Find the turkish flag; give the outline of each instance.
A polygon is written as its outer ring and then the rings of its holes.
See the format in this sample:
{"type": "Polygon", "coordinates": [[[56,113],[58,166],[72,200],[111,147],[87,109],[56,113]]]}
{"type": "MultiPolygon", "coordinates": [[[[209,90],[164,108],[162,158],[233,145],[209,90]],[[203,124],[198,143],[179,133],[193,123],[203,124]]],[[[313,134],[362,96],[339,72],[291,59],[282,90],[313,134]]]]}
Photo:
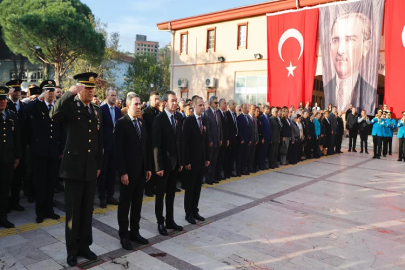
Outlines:
{"type": "Polygon", "coordinates": [[[318,25],[319,10],[317,8],[297,12],[293,12],[277,15],[267,17],[268,45],[268,100],[271,106],[289,106],[293,105],[297,108],[301,101],[305,104],[306,101],[311,102],[316,68],[316,57],[318,25]]]}
{"type": "Polygon", "coordinates": [[[401,118],[401,112],[405,111],[404,92],[405,88],[404,79],[405,47],[405,0],[386,0],[385,5],[385,66],[386,70],[384,102],[393,113],[395,118],[401,118]]]}

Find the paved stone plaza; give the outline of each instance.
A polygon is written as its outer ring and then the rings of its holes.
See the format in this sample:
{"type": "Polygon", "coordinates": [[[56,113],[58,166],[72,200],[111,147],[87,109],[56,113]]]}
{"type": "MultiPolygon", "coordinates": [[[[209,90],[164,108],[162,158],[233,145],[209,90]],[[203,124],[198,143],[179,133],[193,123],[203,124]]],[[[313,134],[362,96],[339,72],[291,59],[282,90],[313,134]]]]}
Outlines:
{"type": "MultiPolygon", "coordinates": [[[[175,202],[175,222],[186,227],[183,234],[164,237],[158,235],[153,200],[146,198],[142,208],[141,234],[150,240],[151,245],[132,252],[121,249],[119,240],[116,208],[111,206],[106,210],[95,208],[93,227],[94,243],[91,248],[101,258],[94,270],[115,269],[271,269],[405,269],[405,162],[396,162],[397,154],[378,160],[371,159],[372,155],[350,153],[346,153],[281,168],[277,170],[262,172],[203,188],[200,205],[201,215],[207,218],[207,222],[190,226],[184,219],[183,201],[184,193],[178,193],[175,202]]],[[[0,230],[0,269],[61,269],[67,266],[63,222],[47,220],[40,226],[35,223],[34,205],[22,202],[28,211],[21,213],[12,212],[9,216],[10,221],[15,223],[16,229],[0,230]]],[[[56,213],[63,216],[63,194],[56,194],[56,213]]],[[[84,259],[78,259],[83,269],[90,267],[84,259]]]]}

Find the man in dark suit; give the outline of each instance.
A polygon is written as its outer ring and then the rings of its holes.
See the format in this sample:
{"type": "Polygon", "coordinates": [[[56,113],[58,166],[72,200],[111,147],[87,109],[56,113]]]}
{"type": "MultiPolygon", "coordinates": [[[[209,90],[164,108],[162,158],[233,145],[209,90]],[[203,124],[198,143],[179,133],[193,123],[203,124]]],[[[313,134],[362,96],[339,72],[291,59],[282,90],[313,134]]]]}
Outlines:
{"type": "Polygon", "coordinates": [[[30,115],[32,123],[33,131],[30,150],[34,164],[35,197],[36,205],[36,223],[42,223],[45,218],[58,219],[61,217],[53,212],[53,201],[55,185],[58,174],[59,164],[59,160],[62,156],[64,145],[62,130],[60,124],[49,117],[49,113],[55,104],[55,89],[56,85],[53,80],[46,80],[41,83],[40,87],[44,93],[26,105],[26,112],[30,115]]]}
{"type": "Polygon", "coordinates": [[[221,172],[223,168],[224,170],[224,176],[225,174],[225,157],[227,148],[229,145],[229,139],[228,120],[225,114],[227,107],[226,99],[222,98],[219,101],[219,108],[217,112],[220,118],[221,127],[223,134],[223,139],[222,144],[218,149],[218,153],[216,169],[215,180],[219,181],[227,179],[221,175],[221,172]]]}
{"type": "Polygon", "coordinates": [[[250,138],[251,144],[249,145],[248,154],[248,170],[249,174],[250,172],[255,173],[256,171],[256,167],[255,169],[254,165],[256,146],[258,143],[259,137],[258,133],[257,120],[255,116],[256,105],[251,104],[249,110],[248,118],[250,123],[250,138]]]}
{"type": "Polygon", "coordinates": [[[355,148],[356,148],[356,144],[358,131],[358,120],[355,107],[352,108],[352,113],[347,116],[346,121],[346,127],[349,131],[349,148],[348,152],[351,152],[353,149],[353,152],[357,152],[355,148]]]}
{"type": "Polygon", "coordinates": [[[26,148],[28,143],[28,119],[25,107],[27,105],[20,101],[21,93],[21,80],[12,80],[6,83],[9,88],[9,97],[7,105],[7,109],[15,113],[17,117],[19,125],[20,133],[21,147],[22,151],[20,160],[21,166],[17,166],[13,174],[13,179],[11,189],[9,202],[8,206],[9,210],[25,211],[25,209],[20,204],[20,194],[25,173],[26,148]]]}
{"type": "Polygon", "coordinates": [[[265,165],[266,159],[268,155],[269,148],[271,136],[270,129],[270,122],[269,117],[270,109],[268,105],[264,105],[263,109],[263,113],[260,117],[259,119],[261,127],[262,133],[262,142],[261,142],[263,145],[260,157],[259,168],[261,170],[266,170],[265,165]]]}
{"type": "Polygon", "coordinates": [[[248,104],[242,104],[242,113],[237,117],[238,131],[237,141],[238,145],[238,153],[237,157],[236,168],[237,176],[245,175],[249,175],[248,166],[247,161],[248,163],[248,149],[252,142],[250,136],[251,134],[250,123],[248,115],[248,104]]]}
{"type": "Polygon", "coordinates": [[[214,183],[218,183],[215,178],[216,169],[217,163],[218,152],[218,148],[222,146],[223,135],[222,130],[222,125],[219,113],[217,110],[218,102],[219,104],[217,97],[211,95],[209,102],[210,107],[205,110],[204,115],[207,121],[208,129],[209,133],[209,145],[211,149],[211,161],[209,166],[206,172],[206,183],[211,185],[214,183]]]}
{"type": "Polygon", "coordinates": [[[336,106],[332,106],[332,112],[330,113],[328,118],[330,123],[331,131],[331,135],[330,146],[327,151],[328,156],[329,155],[331,155],[335,154],[335,140],[337,132],[337,123],[336,114],[337,110],[336,106]]]}
{"type": "Polygon", "coordinates": [[[343,137],[344,129],[344,123],[342,117],[342,112],[337,113],[334,115],[337,115],[337,130],[335,138],[335,144],[336,146],[335,153],[339,153],[337,154],[343,153],[341,150],[342,141],[343,137]]]}
{"type": "Polygon", "coordinates": [[[2,132],[0,142],[0,179],[1,177],[0,186],[0,226],[7,228],[13,228],[14,224],[8,221],[7,217],[9,197],[14,171],[19,166],[19,162],[21,155],[21,144],[19,124],[16,113],[6,109],[7,103],[7,96],[9,89],[4,86],[0,86],[0,129],[2,132]]]}
{"type": "Polygon", "coordinates": [[[233,171],[233,167],[237,156],[237,140],[236,140],[238,132],[237,117],[235,110],[236,104],[234,100],[230,100],[229,102],[228,100],[228,110],[226,111],[226,115],[228,126],[229,145],[227,148],[226,153],[224,173],[225,178],[236,177],[236,175],[231,171],[233,171]]]}
{"type": "Polygon", "coordinates": [[[273,108],[272,111],[272,115],[270,118],[270,127],[271,133],[270,140],[269,161],[269,165],[270,169],[273,169],[278,167],[277,163],[278,147],[278,146],[280,142],[280,132],[281,128],[279,124],[279,121],[277,117],[277,108],[273,108]]]}
{"type": "Polygon", "coordinates": [[[128,114],[117,121],[114,130],[114,156],[117,160],[117,166],[121,182],[120,195],[118,210],[119,235],[121,239],[121,244],[124,249],[128,250],[132,250],[131,240],[141,244],[149,244],[148,240],[142,237],[139,233],[143,195],[145,184],[151,178],[151,160],[149,148],[149,139],[147,129],[144,121],[139,118],[141,115],[141,101],[138,95],[134,94],[127,95],[126,103],[128,108],[128,114]],[[130,225],[130,232],[127,230],[130,225]],[[128,218],[130,212],[130,222],[128,218]]]}
{"type": "Polygon", "coordinates": [[[182,148],[184,169],[186,169],[188,178],[185,184],[185,190],[184,205],[187,221],[192,224],[196,224],[196,220],[202,221],[206,220],[201,216],[200,216],[198,207],[205,168],[209,166],[210,163],[209,158],[209,152],[207,126],[206,120],[201,116],[204,111],[204,102],[202,98],[197,98],[193,100],[194,114],[186,118],[184,121],[182,133],[182,148]]]}
{"type": "Polygon", "coordinates": [[[66,236],[66,243],[68,256],[67,260],[68,266],[75,266],[77,263],[77,256],[82,256],[90,260],[94,260],[98,257],[91,251],[89,247],[92,243],[92,219],[94,198],[97,179],[100,173],[102,166],[102,160],[103,142],[101,124],[102,126],[102,114],[100,109],[91,103],[94,93],[96,73],[89,72],[73,76],[78,81],[77,85],[71,87],[55,104],[50,113],[50,117],[56,121],[63,122],[67,130],[67,139],[60,169],[60,177],[64,178],[65,188],[66,236]]]}
{"type": "Polygon", "coordinates": [[[155,171],[158,177],[156,184],[156,193],[155,210],[158,226],[158,230],[161,235],[168,236],[167,229],[173,229],[182,232],[183,228],[175,223],[174,219],[173,206],[174,202],[178,172],[182,171],[182,164],[180,147],[181,143],[181,137],[182,123],[180,118],[179,120],[175,114],[177,106],[177,99],[176,94],[172,91],[166,91],[163,98],[164,105],[164,109],[162,113],[155,117],[152,132],[152,143],[153,155],[155,167],[155,171]],[[166,221],[163,214],[163,202],[165,196],[166,216],[166,221]],[[164,224],[166,222],[166,227],[164,224]]]}
{"type": "Polygon", "coordinates": [[[107,207],[107,204],[118,205],[118,201],[113,197],[114,193],[114,188],[116,177],[116,162],[114,158],[113,147],[113,132],[115,123],[121,116],[121,110],[115,106],[117,98],[117,93],[113,88],[109,88],[106,92],[106,96],[107,102],[103,105],[100,108],[102,112],[103,126],[103,147],[104,151],[103,158],[103,167],[97,181],[100,204],[100,207],[105,208],[107,207]]]}
{"type": "Polygon", "coordinates": [[[351,102],[355,107],[365,109],[368,114],[372,114],[374,112],[376,93],[376,88],[372,87],[369,83],[364,80],[360,74],[359,69],[362,63],[368,54],[372,45],[372,25],[370,20],[365,14],[352,12],[338,16],[333,22],[331,34],[331,57],[336,72],[336,76],[326,84],[324,89],[325,95],[325,104],[329,103],[336,104],[339,111],[345,110],[351,102]],[[350,47],[345,43],[348,36],[350,36],[350,47]]]}
{"type": "MultiPolygon", "coordinates": [[[[160,114],[159,107],[159,93],[155,91],[150,92],[149,102],[149,106],[145,107],[142,111],[142,116],[144,121],[146,125],[147,131],[150,137],[152,134],[152,129],[154,120],[156,116],[160,114]]],[[[158,179],[156,173],[153,169],[151,178],[145,185],[145,195],[149,197],[153,197],[155,193],[156,180],[158,179]]],[[[154,150],[150,149],[150,156],[152,157],[153,155],[153,151],[154,150]]],[[[153,168],[154,166],[154,162],[152,158],[152,166],[153,168]]]]}

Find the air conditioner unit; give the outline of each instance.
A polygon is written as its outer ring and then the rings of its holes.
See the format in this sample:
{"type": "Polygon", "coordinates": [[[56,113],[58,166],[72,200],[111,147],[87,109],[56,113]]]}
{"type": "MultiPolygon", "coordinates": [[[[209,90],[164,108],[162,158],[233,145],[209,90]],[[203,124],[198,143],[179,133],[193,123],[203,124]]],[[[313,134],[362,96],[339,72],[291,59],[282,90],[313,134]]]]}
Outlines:
{"type": "Polygon", "coordinates": [[[205,83],[206,87],[209,88],[215,88],[215,78],[211,77],[210,78],[206,78],[205,83]]]}
{"type": "Polygon", "coordinates": [[[177,83],[179,88],[186,88],[188,83],[187,79],[181,78],[179,78],[177,83]]]}

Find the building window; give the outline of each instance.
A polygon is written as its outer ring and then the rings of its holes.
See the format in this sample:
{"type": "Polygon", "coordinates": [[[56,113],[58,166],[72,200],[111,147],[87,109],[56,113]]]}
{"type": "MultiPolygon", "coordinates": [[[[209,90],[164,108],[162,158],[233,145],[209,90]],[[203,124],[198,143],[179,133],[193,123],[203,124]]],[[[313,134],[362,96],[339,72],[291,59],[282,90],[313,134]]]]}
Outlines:
{"type": "Polygon", "coordinates": [[[216,28],[211,28],[207,29],[207,41],[206,50],[208,53],[208,50],[213,50],[215,53],[216,47],[216,28]]]}
{"type": "Polygon", "coordinates": [[[207,89],[207,99],[205,100],[209,100],[211,96],[216,96],[216,89],[207,89]]]}
{"type": "Polygon", "coordinates": [[[180,54],[184,53],[187,54],[188,52],[188,32],[183,32],[181,33],[180,34],[181,39],[180,46],[181,46],[180,49],[180,54]]]}
{"type": "Polygon", "coordinates": [[[184,100],[188,99],[188,95],[189,91],[188,89],[181,89],[180,93],[181,91],[181,98],[185,99],[184,100]]]}
{"type": "Polygon", "coordinates": [[[246,48],[247,50],[248,44],[248,24],[247,22],[245,23],[238,24],[237,49],[242,48],[246,48]]]}
{"type": "Polygon", "coordinates": [[[267,102],[267,76],[263,75],[241,76],[237,75],[235,79],[235,101],[239,104],[245,103],[256,104],[261,103],[263,104],[267,102]]]}

